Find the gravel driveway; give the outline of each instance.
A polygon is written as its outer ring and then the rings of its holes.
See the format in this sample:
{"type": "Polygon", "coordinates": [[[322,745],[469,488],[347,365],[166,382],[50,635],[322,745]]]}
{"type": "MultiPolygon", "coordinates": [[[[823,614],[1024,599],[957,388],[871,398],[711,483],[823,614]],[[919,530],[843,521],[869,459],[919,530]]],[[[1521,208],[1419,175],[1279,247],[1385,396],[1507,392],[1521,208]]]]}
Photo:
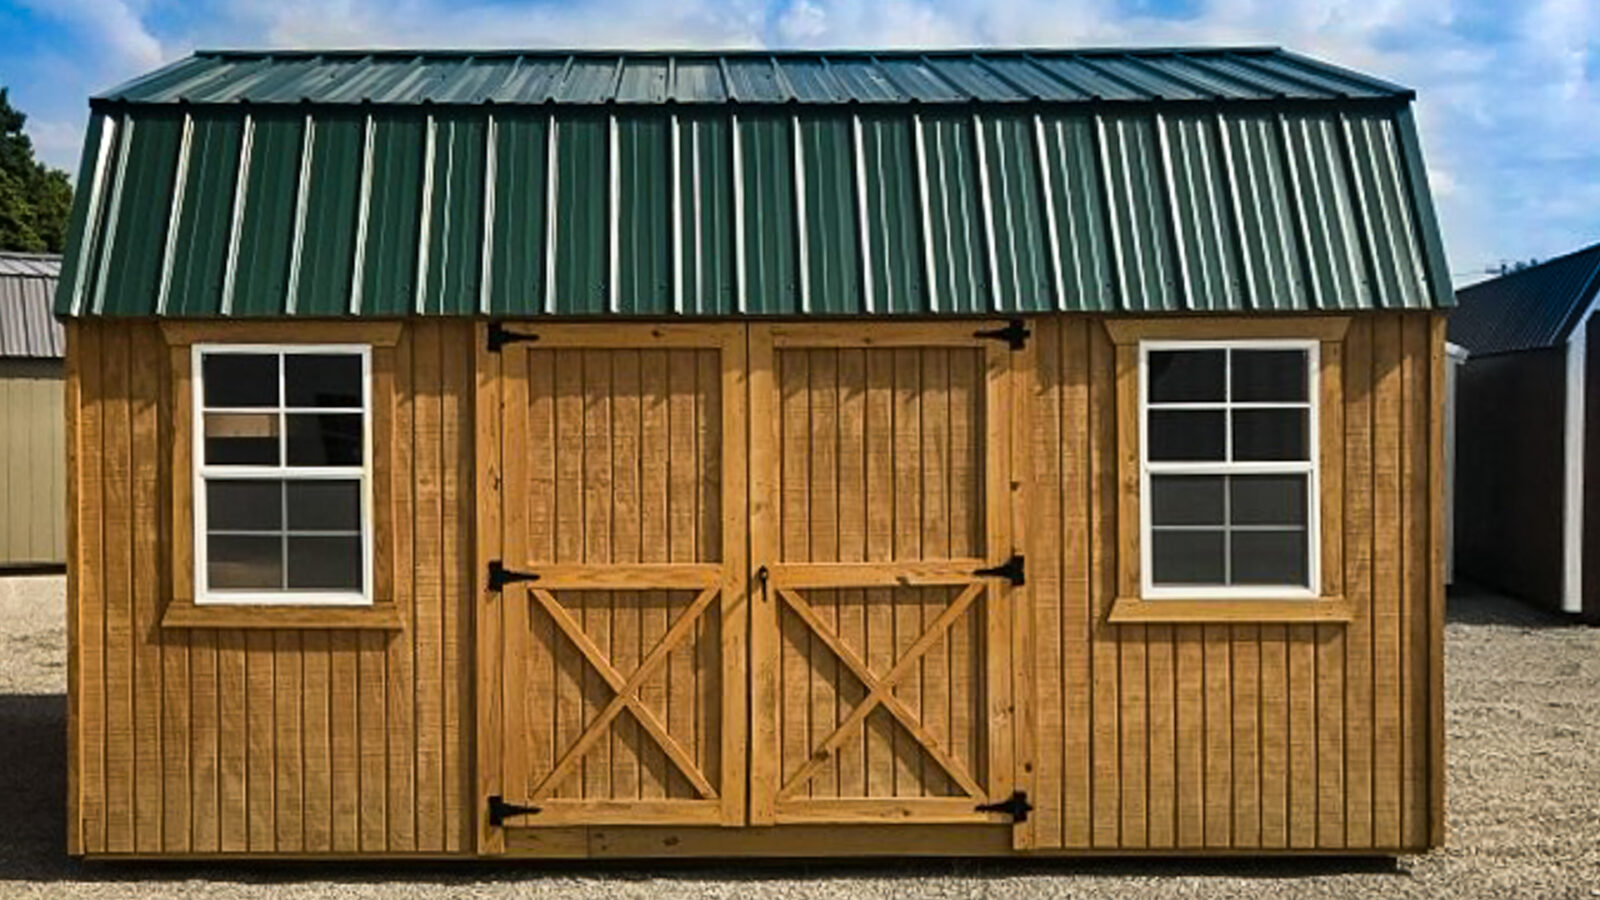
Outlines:
{"type": "Polygon", "coordinates": [[[718,865],[524,864],[520,865],[225,867],[79,865],[65,858],[63,849],[64,619],[62,578],[0,578],[0,817],[0,897],[366,897],[403,900],[424,896],[606,898],[731,897],[1107,897],[1432,897],[1600,897],[1600,629],[1578,627],[1489,595],[1465,592],[1451,599],[1448,625],[1449,847],[1427,856],[1388,861],[949,861],[896,864],[718,865]]]}

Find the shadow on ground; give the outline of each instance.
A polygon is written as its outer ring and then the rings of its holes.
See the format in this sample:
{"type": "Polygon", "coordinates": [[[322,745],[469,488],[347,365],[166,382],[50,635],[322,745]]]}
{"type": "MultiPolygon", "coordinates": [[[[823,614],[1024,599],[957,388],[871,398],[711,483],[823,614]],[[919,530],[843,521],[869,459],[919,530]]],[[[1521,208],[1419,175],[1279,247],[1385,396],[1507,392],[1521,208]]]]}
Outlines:
{"type": "Polygon", "coordinates": [[[1499,626],[1530,628],[1549,628],[1570,627],[1577,623],[1577,619],[1569,615],[1545,610],[1506,596],[1471,584],[1462,583],[1450,586],[1447,599],[1446,620],[1448,624],[1499,626]]]}

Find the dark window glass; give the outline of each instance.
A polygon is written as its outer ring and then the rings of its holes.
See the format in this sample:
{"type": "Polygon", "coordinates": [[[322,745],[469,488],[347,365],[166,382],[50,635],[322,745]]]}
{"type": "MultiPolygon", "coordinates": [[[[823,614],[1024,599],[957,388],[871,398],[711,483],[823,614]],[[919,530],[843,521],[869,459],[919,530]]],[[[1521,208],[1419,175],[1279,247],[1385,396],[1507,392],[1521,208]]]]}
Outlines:
{"type": "Polygon", "coordinates": [[[292,414],[287,417],[287,465],[292,466],[358,466],[362,464],[362,416],[358,414],[292,414]]]}
{"type": "Polygon", "coordinates": [[[283,529],[282,506],[282,482],[274,480],[229,480],[213,479],[206,482],[207,518],[207,529],[219,531],[246,531],[279,532],[283,529]]]}
{"type": "Polygon", "coordinates": [[[1224,532],[1191,530],[1171,531],[1158,529],[1152,532],[1152,580],[1157,585],[1219,585],[1224,583],[1224,532]]]}
{"type": "Polygon", "coordinates": [[[1223,476],[1191,476],[1153,475],[1150,480],[1151,492],[1151,521],[1153,526],[1225,525],[1224,493],[1225,481],[1223,476]]]}
{"type": "Polygon", "coordinates": [[[1231,534],[1231,559],[1233,583],[1241,585],[1289,585],[1305,587],[1307,578],[1307,558],[1306,535],[1304,531],[1236,531],[1231,534]]]}
{"type": "Polygon", "coordinates": [[[1303,402],[1307,400],[1308,384],[1307,352],[1302,350],[1234,350],[1232,356],[1232,400],[1236,402],[1303,402]]]}
{"type": "Polygon", "coordinates": [[[210,589],[246,589],[279,590],[283,588],[282,539],[278,536],[235,536],[207,535],[207,572],[210,589]]]}
{"type": "Polygon", "coordinates": [[[291,536],[288,540],[288,585],[289,589],[362,591],[361,543],[359,537],[301,537],[291,536]]]}
{"type": "Polygon", "coordinates": [[[288,514],[288,528],[292,531],[357,531],[360,527],[360,493],[359,482],[355,480],[319,481],[290,481],[287,486],[288,514]]]}
{"type": "Polygon", "coordinates": [[[279,372],[277,354],[221,353],[205,353],[202,357],[204,402],[208,407],[272,407],[278,405],[279,372]]]}
{"type": "Polygon", "coordinates": [[[1171,350],[1149,352],[1147,360],[1149,384],[1149,403],[1184,402],[1219,402],[1225,400],[1226,355],[1224,350],[1171,350]]]}
{"type": "Polygon", "coordinates": [[[1262,526],[1304,526],[1307,522],[1307,475],[1242,475],[1230,477],[1231,489],[1230,518],[1233,525],[1262,526]]]}
{"type": "Polygon", "coordinates": [[[204,422],[204,450],[206,463],[213,465],[256,465],[273,466],[279,463],[279,416],[275,413],[207,413],[204,422]]]}
{"type": "Polygon", "coordinates": [[[1184,410],[1159,409],[1150,411],[1147,438],[1149,442],[1148,458],[1153,461],[1222,461],[1225,457],[1225,413],[1221,410],[1184,410]]]}
{"type": "Polygon", "coordinates": [[[1303,461],[1308,459],[1308,417],[1306,409],[1234,409],[1233,414],[1233,459],[1237,461],[1303,461]]]}
{"type": "Polygon", "coordinates": [[[286,405],[290,407],[337,407],[354,408],[362,406],[362,384],[361,357],[353,354],[288,354],[284,357],[286,405]]]}

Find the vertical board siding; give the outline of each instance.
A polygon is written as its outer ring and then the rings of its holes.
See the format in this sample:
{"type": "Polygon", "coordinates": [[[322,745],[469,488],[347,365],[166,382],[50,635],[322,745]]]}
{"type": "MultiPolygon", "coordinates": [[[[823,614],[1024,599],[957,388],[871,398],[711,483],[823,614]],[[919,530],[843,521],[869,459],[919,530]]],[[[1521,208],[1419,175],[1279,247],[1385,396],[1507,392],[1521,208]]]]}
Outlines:
{"type": "Polygon", "coordinates": [[[176,629],[160,627],[161,612],[173,589],[170,526],[172,416],[186,413],[187,388],[170,384],[164,340],[154,323],[70,324],[81,406],[77,411],[74,540],[75,698],[76,846],[89,853],[315,852],[456,853],[468,851],[470,656],[467,652],[472,574],[468,541],[472,512],[471,325],[426,321],[407,329],[392,372],[374,371],[374,403],[382,402],[384,381],[393,383],[392,404],[374,412],[374,428],[395,434],[387,471],[397,488],[377,540],[396,542],[395,569],[376,575],[377,586],[391,585],[408,624],[397,631],[176,629]]]}
{"type": "Polygon", "coordinates": [[[1335,447],[1323,475],[1326,525],[1343,547],[1342,565],[1325,574],[1325,590],[1351,600],[1356,618],[1346,624],[1113,625],[1105,617],[1121,567],[1117,540],[1116,401],[1117,358],[1098,319],[1079,317],[1039,320],[1033,377],[1033,483],[1029,492],[1029,565],[1036,629],[1036,848],[1357,849],[1388,851],[1428,844],[1433,770],[1440,758],[1431,736],[1429,672],[1438,639],[1430,618],[1430,558],[1429,477],[1438,457],[1432,438],[1430,318],[1416,313],[1353,318],[1345,341],[1323,359],[1323,397],[1343,400],[1320,415],[1335,447]]]}

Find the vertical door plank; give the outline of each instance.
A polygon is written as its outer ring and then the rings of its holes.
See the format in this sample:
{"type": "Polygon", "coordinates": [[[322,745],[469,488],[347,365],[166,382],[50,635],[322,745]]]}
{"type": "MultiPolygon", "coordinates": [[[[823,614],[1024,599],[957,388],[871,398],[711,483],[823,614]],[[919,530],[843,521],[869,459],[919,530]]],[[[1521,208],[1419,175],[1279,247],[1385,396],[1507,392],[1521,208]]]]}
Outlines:
{"type": "MultiPolygon", "coordinates": [[[[640,528],[641,414],[640,354],[635,350],[620,350],[610,353],[612,368],[612,434],[610,462],[613,491],[612,558],[617,563],[638,563],[641,558],[640,528]]],[[[640,795],[641,732],[631,715],[620,716],[612,727],[617,736],[612,746],[611,767],[614,778],[612,796],[621,799],[637,799],[640,795]]],[[[647,648],[641,648],[640,605],[638,592],[620,591],[613,594],[615,604],[612,663],[626,677],[632,674],[647,648]]]]}
{"type": "MultiPolygon", "coordinates": [[[[583,562],[590,564],[612,563],[611,533],[613,502],[610,459],[612,450],[611,415],[611,358],[615,351],[596,350],[583,352],[584,403],[583,562]]],[[[575,601],[583,604],[582,624],[586,633],[607,657],[613,656],[612,637],[613,599],[610,592],[574,592],[575,601]]],[[[612,797],[612,751],[615,722],[582,761],[584,796],[599,799],[612,797]]],[[[592,720],[610,699],[610,689],[593,667],[586,664],[583,669],[584,722],[592,720]]]]}
{"type": "Polygon", "coordinates": [[[1091,466],[1096,436],[1091,432],[1089,410],[1092,397],[1089,343],[1091,333],[1100,327],[1085,317],[1062,322],[1060,432],[1062,543],[1062,662],[1064,753],[1063,772],[1063,845],[1081,849],[1091,845],[1092,803],[1092,682],[1091,637],[1095,620],[1090,561],[1092,547],[1098,547],[1098,520],[1093,514],[1091,491],[1095,489],[1091,466]]]}
{"type": "MultiPolygon", "coordinates": [[[[780,511],[776,506],[781,488],[779,449],[781,410],[770,326],[752,325],[746,331],[748,343],[749,507],[751,570],[779,560],[780,511]]],[[[782,738],[779,722],[781,693],[780,674],[781,641],[778,602],[764,583],[753,584],[750,638],[752,723],[749,755],[751,794],[749,813],[751,825],[770,825],[775,820],[775,806],[783,771],[781,754],[782,738]]]]}
{"type": "MultiPolygon", "coordinates": [[[[949,555],[953,557],[982,557],[990,552],[984,539],[985,510],[982,502],[984,467],[983,371],[978,353],[964,348],[950,351],[949,390],[949,477],[948,504],[949,555]]],[[[948,744],[955,758],[964,762],[975,773],[979,771],[986,755],[981,745],[984,730],[982,652],[980,641],[984,633],[977,612],[969,612],[952,623],[949,633],[949,695],[950,723],[948,744]]]]}
{"type": "MultiPolygon", "coordinates": [[[[778,351],[776,355],[780,413],[781,490],[779,495],[781,560],[801,562],[810,561],[808,518],[810,510],[810,380],[809,371],[812,354],[800,349],[778,351]]],[[[811,669],[810,656],[811,634],[797,614],[779,607],[781,705],[778,713],[782,744],[782,776],[785,781],[809,757],[812,746],[809,700],[811,669]]],[[[815,778],[803,790],[810,797],[818,784],[815,778]]],[[[808,592],[807,601],[814,601],[817,591],[808,592]]],[[[819,653],[826,653],[825,647],[817,647],[819,653]]]]}
{"type": "MultiPolygon", "coordinates": [[[[893,428],[895,377],[893,350],[866,350],[865,447],[866,559],[873,562],[895,559],[895,456],[898,451],[893,428]]],[[[865,660],[874,673],[885,674],[893,667],[895,656],[893,607],[898,595],[889,589],[873,589],[866,592],[867,619],[865,660]]],[[[887,716],[877,711],[866,719],[867,796],[890,796],[895,795],[894,726],[887,716]]]]}
{"type": "MultiPolygon", "coordinates": [[[[921,502],[920,521],[914,523],[920,532],[921,554],[926,558],[948,558],[950,554],[950,424],[952,413],[950,402],[950,351],[943,348],[926,348],[919,352],[921,366],[920,387],[921,502]]],[[[928,733],[943,747],[949,747],[950,721],[950,653],[948,632],[922,656],[920,671],[923,708],[922,722],[928,733]]],[[[922,789],[925,794],[939,796],[951,792],[949,780],[935,762],[923,760],[922,789]]],[[[940,614],[947,599],[935,591],[923,591],[922,596],[922,620],[929,623],[940,614]]]]}
{"type": "MultiPolygon", "coordinates": [[[[415,477],[413,354],[410,329],[403,329],[395,348],[374,351],[374,433],[392,435],[387,450],[374,446],[374,480],[387,488],[374,494],[384,517],[374,523],[381,538],[386,535],[390,555],[379,554],[374,564],[389,561],[374,586],[386,585],[404,630],[389,636],[385,644],[388,808],[389,850],[402,853],[416,849],[416,757],[415,694],[418,686],[414,662],[416,617],[415,574],[415,520],[412,494],[415,477]]],[[[498,510],[486,494],[480,515],[498,510]]],[[[497,427],[497,422],[480,422],[480,427],[497,427]]]]}
{"type": "MultiPolygon", "coordinates": [[[[866,558],[866,409],[866,352],[859,349],[843,349],[838,352],[837,376],[838,432],[838,558],[840,562],[863,562],[866,558]]],[[[866,593],[859,589],[838,591],[838,628],[842,642],[864,658],[866,643],[867,612],[866,593]]],[[[845,797],[866,797],[866,729],[845,742],[839,751],[839,795],[845,797]]],[[[839,719],[864,699],[865,693],[860,682],[847,674],[839,678],[839,719]]]]}
{"type": "MultiPolygon", "coordinates": [[[[725,475],[722,439],[721,353],[701,348],[694,355],[696,370],[695,414],[698,469],[696,491],[696,529],[699,561],[720,561],[727,558],[723,541],[723,522],[722,485],[725,475]]],[[[702,616],[695,631],[693,666],[696,674],[696,715],[694,721],[694,755],[702,770],[715,785],[719,780],[721,750],[722,664],[721,656],[723,613],[729,607],[725,595],[717,609],[702,616]]]]}
{"type": "Polygon", "coordinates": [[[1091,752],[1094,766],[1093,809],[1093,847],[1114,847],[1120,844],[1120,780],[1118,652],[1116,629],[1104,620],[1115,597],[1118,575],[1118,438],[1116,426],[1116,373],[1113,347],[1103,328],[1091,328],[1089,342],[1090,392],[1089,404],[1090,462],[1091,479],[1089,492],[1092,539],[1089,563],[1092,598],[1091,637],[1093,734],[1091,752]]]}
{"type": "MultiPolygon", "coordinates": [[[[894,558],[900,560],[921,558],[921,419],[922,396],[920,352],[912,347],[894,351],[893,462],[894,558]]],[[[925,792],[926,784],[922,768],[923,756],[915,739],[897,726],[894,731],[895,761],[895,796],[919,796],[925,792]]],[[[920,635],[923,624],[920,590],[911,589],[895,591],[893,659],[899,660],[920,635]]],[[[892,691],[920,721],[923,717],[921,672],[925,663],[918,665],[918,677],[907,677],[892,691]]]]}
{"type": "MultiPolygon", "coordinates": [[[[585,383],[581,351],[563,350],[555,354],[555,391],[556,503],[555,562],[582,562],[584,547],[584,397],[585,383]]],[[[557,758],[580,737],[584,725],[582,687],[585,667],[581,655],[566,637],[555,637],[556,704],[555,745],[557,758]]],[[[553,792],[559,798],[583,797],[581,766],[553,792]]],[[[570,602],[564,597],[557,597],[558,602],[570,602]]]]}
{"type": "MultiPolygon", "coordinates": [[[[524,481],[512,482],[502,457],[502,438],[511,419],[526,424],[526,348],[511,363],[522,405],[507,403],[506,352],[492,353],[487,346],[487,322],[473,328],[474,498],[477,504],[473,535],[475,554],[473,576],[477,582],[466,589],[474,601],[476,711],[475,736],[476,793],[472,796],[475,850],[481,855],[499,855],[505,851],[504,830],[490,826],[485,802],[490,795],[526,799],[529,747],[521,691],[525,690],[526,677],[508,678],[514,669],[520,677],[531,648],[526,620],[530,607],[515,593],[513,602],[505,603],[505,590],[496,595],[487,588],[486,571],[492,559],[511,565],[525,565],[526,551],[513,555],[506,544],[526,539],[524,481]],[[519,517],[518,537],[510,537],[504,522],[519,517]],[[507,626],[517,616],[521,627],[512,632],[507,626]],[[522,509],[518,517],[511,505],[522,509]]],[[[409,846],[415,847],[415,808],[413,783],[396,784],[391,759],[391,796],[409,797],[409,846]]],[[[410,460],[395,460],[396,489],[409,489],[410,460]],[[399,480],[403,468],[409,480],[399,480]]],[[[520,460],[525,452],[526,438],[513,455],[520,460]]],[[[390,672],[396,672],[396,656],[391,645],[390,672]]],[[[408,670],[411,662],[409,647],[401,654],[408,670]]],[[[391,702],[391,732],[395,724],[391,702]]],[[[414,686],[414,672],[407,679],[414,686]]]]}
{"type": "MultiPolygon", "coordinates": [[[[486,364],[501,374],[497,384],[480,386],[480,407],[492,397],[499,403],[487,413],[500,420],[497,432],[504,449],[479,446],[480,464],[497,470],[501,480],[499,534],[493,537],[505,566],[534,569],[538,562],[547,560],[552,508],[548,491],[553,488],[548,382],[534,374],[547,372],[550,353],[512,344],[486,364]]],[[[506,585],[498,597],[485,600],[484,615],[499,625],[501,641],[488,652],[499,653],[502,733],[491,735],[500,745],[500,768],[497,789],[512,802],[528,802],[534,785],[551,767],[550,674],[543,614],[537,612],[527,585],[506,585]]],[[[493,840],[496,853],[503,847],[503,836],[493,840]]]]}
{"type": "MultiPolygon", "coordinates": [[[[444,850],[443,685],[442,621],[445,604],[443,577],[444,506],[441,473],[443,465],[441,338],[436,322],[419,322],[411,328],[413,402],[412,406],[414,498],[414,610],[415,750],[415,793],[416,849],[423,852],[444,850]]],[[[368,847],[373,837],[371,820],[382,816],[372,805],[383,803],[383,795],[367,796],[368,763],[363,751],[362,846],[368,847]]],[[[363,699],[361,720],[362,732],[371,727],[363,699]]],[[[360,672],[363,694],[369,676],[365,664],[360,672]]]]}
{"type": "Polygon", "coordinates": [[[720,353],[704,355],[709,373],[706,384],[712,395],[702,415],[708,431],[714,434],[722,469],[714,491],[709,483],[703,491],[709,518],[720,519],[717,537],[722,543],[718,555],[724,565],[720,617],[720,647],[709,663],[720,678],[720,705],[713,714],[718,735],[710,744],[709,772],[720,776],[723,825],[736,825],[745,823],[748,789],[745,761],[748,751],[748,695],[749,573],[748,540],[749,518],[747,492],[749,471],[746,392],[747,386],[746,327],[730,325],[722,327],[720,353]]]}
{"type": "MultiPolygon", "coordinates": [[[[1008,797],[1015,787],[1016,712],[1013,689],[1014,685],[1012,618],[1018,592],[1013,586],[990,580],[984,595],[984,645],[986,660],[984,680],[988,711],[988,751],[987,789],[992,797],[1008,797]]],[[[984,347],[985,393],[984,444],[990,451],[985,457],[984,501],[985,543],[1000,560],[1014,552],[1011,492],[1014,483],[1012,467],[1013,413],[1013,352],[996,341],[984,347]]],[[[1012,828],[1013,845],[1023,834],[1012,828]]]]}
{"type": "Polygon", "coordinates": [[[1376,847],[1395,848],[1401,845],[1401,776],[1402,756],[1400,663],[1403,529],[1402,513],[1401,428],[1403,380],[1399,318],[1388,316],[1373,320],[1373,569],[1372,624],[1374,687],[1373,837],[1376,847]]]}
{"type": "MultiPolygon", "coordinates": [[[[668,354],[668,519],[669,559],[673,562],[694,562],[703,560],[700,538],[700,492],[703,469],[697,418],[698,369],[695,350],[677,348],[668,354]]],[[[669,682],[667,728],[669,733],[688,746],[695,746],[696,726],[700,716],[695,645],[688,641],[670,653],[667,664],[669,682]]],[[[669,784],[675,785],[673,796],[691,798],[697,795],[674,767],[669,770],[669,784]]],[[[684,612],[690,599],[681,592],[670,595],[669,628],[684,612]]]]}
{"type": "Polygon", "coordinates": [[[1352,848],[1372,847],[1373,722],[1372,613],[1371,605],[1373,526],[1371,354],[1372,318],[1358,316],[1349,326],[1343,357],[1344,403],[1344,554],[1343,589],[1354,610],[1353,619],[1345,625],[1344,766],[1345,775],[1346,845],[1352,848]]]}
{"type": "Polygon", "coordinates": [[[1032,461],[1028,560],[1035,561],[1029,587],[1034,605],[1037,700],[1035,802],[1034,844],[1040,848],[1065,847],[1063,828],[1065,810],[1064,783],[1067,754],[1065,747],[1065,688],[1063,642],[1063,567],[1075,561],[1064,560],[1062,462],[1064,453],[1061,414],[1064,375],[1062,355],[1063,330],[1073,325],[1049,318],[1038,323],[1035,369],[1030,374],[1032,392],[1028,399],[1034,406],[1031,446],[1032,461]]]}
{"type": "MultiPolygon", "coordinates": [[[[641,352],[640,367],[641,404],[640,417],[641,468],[640,481],[640,557],[643,562],[667,562],[669,558],[668,485],[669,444],[668,429],[668,375],[666,350],[651,349],[641,352]]],[[[640,795],[648,800],[666,797],[669,765],[661,748],[652,741],[646,741],[642,750],[640,795]]],[[[646,593],[641,613],[640,640],[642,648],[655,647],[668,628],[667,595],[662,590],[646,593]]],[[[641,685],[640,695],[645,706],[664,722],[667,717],[667,682],[665,676],[657,675],[641,685]]]]}
{"type": "MultiPolygon", "coordinates": [[[[809,351],[809,383],[805,393],[809,400],[808,483],[808,505],[802,527],[807,527],[808,558],[814,561],[836,561],[839,557],[839,493],[838,460],[839,419],[838,400],[838,351],[825,348],[809,351]]],[[[807,749],[817,746],[831,734],[840,719],[838,700],[840,671],[837,659],[821,639],[808,633],[810,693],[809,730],[804,743],[807,749]]],[[[839,758],[838,754],[810,781],[814,796],[839,797],[839,758]]],[[[838,591],[812,591],[810,600],[824,623],[838,634],[838,591]]]]}

